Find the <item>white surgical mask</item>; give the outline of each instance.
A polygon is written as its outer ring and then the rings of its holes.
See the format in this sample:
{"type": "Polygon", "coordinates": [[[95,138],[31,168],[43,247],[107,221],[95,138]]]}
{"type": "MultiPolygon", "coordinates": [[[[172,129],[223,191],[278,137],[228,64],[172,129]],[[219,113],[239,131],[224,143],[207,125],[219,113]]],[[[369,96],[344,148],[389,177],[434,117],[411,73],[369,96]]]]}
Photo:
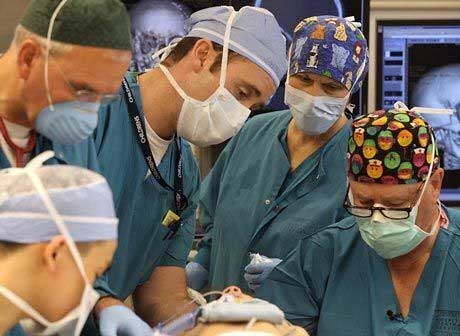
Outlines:
{"type": "MultiPolygon", "coordinates": [[[[342,115],[347,107],[353,113],[353,105],[348,104],[349,99],[354,87],[358,82],[366,66],[366,57],[357,72],[357,76],[349,92],[345,97],[341,98],[326,96],[314,96],[291,86],[289,82],[290,75],[288,71],[285,89],[285,104],[289,106],[297,127],[305,133],[312,136],[326,133],[342,115]]],[[[288,69],[291,69],[289,63],[288,69]]]]}
{"type": "MultiPolygon", "coordinates": [[[[19,296],[3,286],[0,286],[0,295],[2,295],[24,312],[31,317],[20,322],[27,335],[50,335],[71,336],[78,336],[83,328],[88,317],[99,298],[99,294],[94,290],[88,278],[84,269],[83,262],[76,246],[62,218],[56,209],[50,197],[39,178],[33,170],[34,162],[31,161],[30,169],[25,168],[29,177],[33,183],[44,204],[57,226],[60,232],[64,237],[67,245],[84,280],[85,286],[79,305],[60,320],[52,322],[47,320],[37,311],[19,296]]],[[[41,156],[36,158],[45,161],[55,154],[52,152],[45,152],[41,156]]]]}
{"type": "Polygon", "coordinates": [[[202,102],[188,96],[176,81],[166,67],[160,64],[159,67],[165,75],[171,84],[184,101],[181,110],[178,121],[177,130],[177,134],[188,141],[198,146],[202,147],[220,143],[234,136],[242,127],[249,116],[250,110],[240,103],[225,87],[231,27],[236,13],[234,10],[228,21],[224,38],[223,53],[219,87],[209,98],[202,102]]]}
{"type": "Polygon", "coordinates": [[[289,106],[297,127],[303,132],[311,136],[323,134],[329,130],[340,117],[347,106],[350,94],[343,98],[338,98],[327,96],[314,96],[308,93],[293,87],[288,83],[286,83],[285,94],[285,103],[289,106]]]}

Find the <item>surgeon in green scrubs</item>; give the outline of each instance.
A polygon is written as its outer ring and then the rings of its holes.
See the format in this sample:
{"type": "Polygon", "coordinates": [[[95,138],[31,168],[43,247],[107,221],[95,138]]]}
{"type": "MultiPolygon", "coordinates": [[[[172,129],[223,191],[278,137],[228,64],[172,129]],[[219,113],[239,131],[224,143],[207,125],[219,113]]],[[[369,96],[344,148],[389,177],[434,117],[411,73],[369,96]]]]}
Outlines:
{"type": "Polygon", "coordinates": [[[460,333],[460,267],[460,212],[442,205],[439,200],[444,170],[438,167],[439,161],[432,129],[421,116],[402,107],[387,111],[379,111],[356,120],[353,125],[353,134],[349,139],[349,167],[350,189],[344,204],[352,216],[302,240],[290,256],[274,270],[256,295],[277,304],[286,314],[288,320],[307,329],[310,335],[333,336],[368,335],[455,335],[460,333]]]}
{"type": "MultiPolygon", "coordinates": [[[[175,46],[171,46],[161,58],[161,65],[143,74],[128,73],[120,91],[121,99],[100,111],[100,121],[95,137],[101,169],[113,189],[117,211],[120,218],[118,247],[111,268],[96,286],[103,297],[94,310],[101,335],[151,335],[151,327],[177,313],[193,307],[187,294],[184,270],[195,232],[196,197],[199,187],[199,170],[188,141],[201,147],[222,142],[237,133],[250,114],[250,109],[265,104],[274,93],[287,68],[286,45],[277,21],[269,11],[253,7],[247,7],[235,12],[231,6],[209,8],[195,13],[190,18],[190,33],[175,46]],[[122,303],[131,294],[137,316],[122,303]]],[[[95,334],[96,330],[88,328],[86,334],[95,334]]]]}
{"type": "MultiPolygon", "coordinates": [[[[70,0],[66,1],[54,0],[32,0],[29,5],[16,29],[14,38],[8,50],[0,58],[0,144],[0,168],[24,167],[30,159],[47,150],[53,150],[56,155],[45,164],[70,164],[98,171],[99,167],[93,139],[91,135],[97,124],[97,112],[100,104],[105,104],[117,97],[119,84],[129,64],[131,56],[130,27],[129,16],[122,3],[117,0],[70,0]],[[47,42],[47,34],[51,24],[51,39],[47,42]],[[57,14],[55,21],[51,20],[53,13],[57,14]]],[[[10,335],[23,335],[18,326],[10,335]]]]}
{"type": "Polygon", "coordinates": [[[342,206],[346,188],[346,143],[349,133],[349,116],[345,112],[351,94],[358,90],[366,73],[367,53],[366,40],[356,24],[341,18],[329,16],[306,18],[296,28],[290,52],[290,66],[285,99],[290,110],[258,116],[249,121],[242,130],[227,146],[203,184],[200,199],[200,221],[206,231],[197,256],[187,267],[187,282],[193,288],[199,290],[208,283],[213,290],[221,290],[230,285],[240,286],[244,291],[254,290],[261,284],[274,266],[287,256],[301,238],[344,217],[346,213],[342,206]],[[356,44],[362,47],[361,53],[354,54],[356,44]],[[266,258],[258,256],[251,261],[250,253],[262,255],[266,258]],[[337,35],[342,29],[344,35],[337,35]]]}

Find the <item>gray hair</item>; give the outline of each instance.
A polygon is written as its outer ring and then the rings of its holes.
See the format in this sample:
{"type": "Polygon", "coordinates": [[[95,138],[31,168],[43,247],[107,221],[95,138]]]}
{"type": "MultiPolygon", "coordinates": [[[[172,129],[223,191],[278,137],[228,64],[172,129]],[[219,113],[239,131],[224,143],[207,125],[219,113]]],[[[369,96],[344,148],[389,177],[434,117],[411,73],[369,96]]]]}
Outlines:
{"type": "MultiPolygon", "coordinates": [[[[15,34],[13,40],[13,44],[16,48],[27,39],[32,39],[39,43],[40,46],[46,51],[47,40],[46,38],[31,32],[25,28],[21,25],[18,25],[15,30],[15,34]]],[[[73,47],[72,45],[56,41],[51,40],[50,47],[50,53],[55,56],[69,52],[73,47]]]]}

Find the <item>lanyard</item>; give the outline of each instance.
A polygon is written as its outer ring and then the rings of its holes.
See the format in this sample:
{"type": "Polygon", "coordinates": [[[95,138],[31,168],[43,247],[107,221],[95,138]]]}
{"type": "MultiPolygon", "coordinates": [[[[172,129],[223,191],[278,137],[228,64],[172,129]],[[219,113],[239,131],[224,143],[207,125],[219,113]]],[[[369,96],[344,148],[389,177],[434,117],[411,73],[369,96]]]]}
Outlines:
{"type": "Polygon", "coordinates": [[[3,136],[4,140],[14,153],[16,161],[16,167],[20,168],[25,166],[26,163],[25,156],[33,151],[36,143],[36,134],[32,129],[30,132],[29,140],[24,148],[16,145],[12,140],[9,135],[3,120],[0,116],[0,132],[3,136]]]}
{"type": "MultiPolygon", "coordinates": [[[[175,154],[175,165],[174,187],[171,187],[163,178],[156,164],[146,136],[146,130],[143,119],[140,114],[132,92],[127,80],[124,78],[122,82],[127,106],[131,119],[132,125],[136,132],[138,141],[145,160],[152,175],[158,184],[166,190],[174,193],[174,209],[178,216],[188,207],[188,201],[186,197],[183,193],[182,154],[180,148],[180,139],[176,136],[174,137],[174,141],[176,149],[175,154]]],[[[168,225],[169,231],[162,240],[171,239],[175,235],[181,226],[181,221],[180,218],[168,225]]]]}

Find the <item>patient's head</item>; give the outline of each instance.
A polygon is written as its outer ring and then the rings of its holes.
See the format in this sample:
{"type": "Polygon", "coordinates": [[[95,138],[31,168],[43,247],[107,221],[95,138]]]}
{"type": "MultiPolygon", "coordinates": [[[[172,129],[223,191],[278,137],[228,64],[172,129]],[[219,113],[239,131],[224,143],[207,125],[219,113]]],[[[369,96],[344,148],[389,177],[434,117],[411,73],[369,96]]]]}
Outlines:
{"type": "MultiPolygon", "coordinates": [[[[304,329],[292,326],[286,321],[280,324],[276,324],[268,322],[254,320],[251,322],[226,322],[200,323],[193,329],[183,334],[186,336],[241,336],[245,335],[250,336],[280,336],[284,335],[299,336],[303,336],[307,335],[304,329]]],[[[235,300],[231,302],[244,303],[248,303],[255,299],[254,298],[242,292],[240,288],[235,286],[231,286],[226,288],[223,292],[224,295],[231,295],[235,300]]],[[[250,304],[244,309],[252,309],[250,304]]]]}

